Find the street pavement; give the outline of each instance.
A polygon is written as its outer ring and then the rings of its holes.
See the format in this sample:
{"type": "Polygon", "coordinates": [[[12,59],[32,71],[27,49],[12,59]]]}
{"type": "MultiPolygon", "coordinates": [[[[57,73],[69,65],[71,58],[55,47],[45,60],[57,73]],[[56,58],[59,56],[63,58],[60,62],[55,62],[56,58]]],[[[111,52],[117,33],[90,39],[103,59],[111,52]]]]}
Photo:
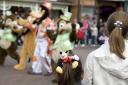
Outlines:
{"type": "MultiPolygon", "coordinates": [[[[27,72],[28,68],[29,70],[30,65],[28,64],[26,69],[23,71],[17,71],[13,69],[13,67],[16,63],[14,60],[9,57],[7,57],[6,61],[4,66],[0,66],[0,85],[57,85],[55,84],[54,84],[51,82],[54,78],[54,76],[44,77],[46,76],[40,75],[28,75],[27,72]]],[[[82,62],[83,66],[84,66],[85,61],[88,54],[90,52],[96,49],[98,46],[94,47],[87,46],[83,47],[78,46],[80,47],[75,48],[74,53],[78,55],[80,58],[82,62]]]]}

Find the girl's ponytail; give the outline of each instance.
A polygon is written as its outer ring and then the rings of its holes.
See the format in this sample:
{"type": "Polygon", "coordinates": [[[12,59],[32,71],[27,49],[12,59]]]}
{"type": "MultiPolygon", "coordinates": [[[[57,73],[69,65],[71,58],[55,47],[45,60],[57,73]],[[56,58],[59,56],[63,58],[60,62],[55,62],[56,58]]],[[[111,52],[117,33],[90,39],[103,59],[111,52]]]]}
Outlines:
{"type": "Polygon", "coordinates": [[[116,54],[118,56],[123,59],[125,59],[124,55],[123,57],[124,46],[125,48],[124,39],[122,35],[122,28],[116,26],[114,30],[113,28],[113,30],[110,34],[109,39],[110,48],[110,52],[112,52],[116,54]]]}

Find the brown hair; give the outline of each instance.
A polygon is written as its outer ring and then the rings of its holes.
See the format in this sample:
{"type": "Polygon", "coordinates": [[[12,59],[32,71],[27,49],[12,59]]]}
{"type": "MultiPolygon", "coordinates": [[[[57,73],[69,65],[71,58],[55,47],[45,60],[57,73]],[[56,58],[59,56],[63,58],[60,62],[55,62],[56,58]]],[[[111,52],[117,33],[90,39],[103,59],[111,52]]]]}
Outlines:
{"type": "Polygon", "coordinates": [[[58,84],[59,85],[73,85],[73,73],[72,75],[73,70],[71,64],[69,63],[64,63],[63,68],[64,73],[63,74],[59,74],[58,79],[59,77],[58,84]]]}
{"type": "Polygon", "coordinates": [[[125,48],[125,45],[124,40],[127,36],[128,28],[128,14],[124,13],[126,12],[119,11],[118,12],[114,12],[108,19],[107,24],[107,29],[109,36],[109,42],[110,48],[110,52],[113,52],[114,53],[122,59],[125,59],[124,55],[123,57],[123,52],[125,48]],[[113,24],[117,22],[118,21],[122,22],[123,23],[119,25],[121,26],[117,26],[113,24]]]}
{"type": "MultiPolygon", "coordinates": [[[[82,80],[83,74],[82,64],[80,60],[79,59],[77,68],[73,69],[72,67],[72,63],[74,60],[72,62],[68,63],[63,63],[63,67],[62,68],[64,73],[62,74],[58,74],[58,85],[75,85],[75,82],[78,82],[82,80]]],[[[62,61],[61,60],[61,62],[62,62],[62,61]]]]}

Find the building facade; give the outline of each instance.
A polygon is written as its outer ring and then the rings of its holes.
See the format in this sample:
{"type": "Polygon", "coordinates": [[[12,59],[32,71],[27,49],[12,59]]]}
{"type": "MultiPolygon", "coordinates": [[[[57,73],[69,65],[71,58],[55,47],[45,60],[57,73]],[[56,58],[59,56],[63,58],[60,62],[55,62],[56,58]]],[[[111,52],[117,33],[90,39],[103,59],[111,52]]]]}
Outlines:
{"type": "MultiPolygon", "coordinates": [[[[95,16],[97,16],[97,18],[103,18],[104,20],[105,21],[109,15],[113,12],[118,9],[119,10],[123,8],[124,9],[128,12],[128,0],[50,0],[52,4],[52,18],[56,19],[57,18],[58,18],[62,11],[62,10],[69,11],[73,13],[72,18],[72,19],[77,18],[79,21],[82,16],[89,15],[90,17],[95,16]]],[[[43,0],[0,0],[0,10],[2,10],[6,11],[6,10],[10,9],[11,6],[26,7],[30,7],[32,10],[37,11],[38,11],[39,7],[38,5],[43,3],[45,1],[43,0]]],[[[3,13],[4,15],[4,12],[3,13]]]]}
{"type": "Polygon", "coordinates": [[[115,11],[117,11],[122,10],[123,12],[123,10],[126,11],[125,6],[125,1],[123,0],[97,0],[96,3],[96,10],[97,8],[96,13],[98,15],[98,19],[99,18],[103,19],[103,21],[106,21],[110,14],[114,12],[115,11]]]}
{"type": "Polygon", "coordinates": [[[82,16],[89,15],[91,17],[96,16],[98,20],[100,18],[101,18],[105,21],[106,21],[109,15],[113,12],[117,10],[120,10],[125,9],[123,10],[128,11],[128,0],[77,0],[75,1],[80,1],[80,10],[79,8],[80,12],[79,11],[80,14],[78,15],[82,16]]]}
{"type": "MultiPolygon", "coordinates": [[[[43,4],[44,0],[0,0],[0,10],[7,11],[5,10],[9,10],[12,6],[24,7],[28,7],[35,11],[38,11],[39,7],[39,4],[43,4]]],[[[52,4],[52,12],[53,16],[52,14],[53,17],[51,18],[58,18],[59,15],[61,10],[63,10],[68,11],[70,6],[72,5],[72,0],[50,0],[52,4]]],[[[5,14],[5,12],[2,13],[5,14]]]]}

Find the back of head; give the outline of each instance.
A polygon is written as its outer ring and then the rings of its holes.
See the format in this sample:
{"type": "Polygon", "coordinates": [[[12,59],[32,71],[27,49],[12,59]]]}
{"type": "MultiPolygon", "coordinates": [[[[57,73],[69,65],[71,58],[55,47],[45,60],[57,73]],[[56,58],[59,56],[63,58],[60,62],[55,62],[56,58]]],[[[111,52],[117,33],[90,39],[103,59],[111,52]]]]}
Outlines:
{"type": "Polygon", "coordinates": [[[111,15],[110,16],[107,21],[107,29],[109,38],[110,52],[114,53],[122,59],[125,59],[124,55],[123,57],[123,52],[125,48],[125,45],[124,40],[127,36],[128,28],[128,14],[124,12],[120,11],[116,12],[115,12],[111,15]]]}

